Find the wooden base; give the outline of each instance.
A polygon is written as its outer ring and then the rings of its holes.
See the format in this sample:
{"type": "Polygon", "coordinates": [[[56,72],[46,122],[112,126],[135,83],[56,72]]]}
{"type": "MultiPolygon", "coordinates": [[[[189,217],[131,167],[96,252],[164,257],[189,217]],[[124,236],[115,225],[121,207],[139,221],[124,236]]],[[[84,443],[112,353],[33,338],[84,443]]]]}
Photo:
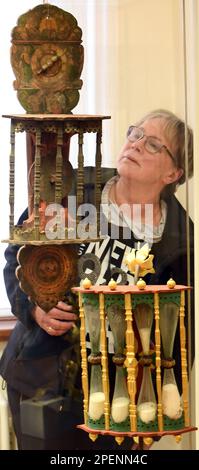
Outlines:
{"type": "Polygon", "coordinates": [[[134,432],[128,431],[129,432],[114,431],[110,430],[94,429],[82,424],[83,425],[78,425],[77,428],[81,429],[86,432],[90,434],[101,435],[107,435],[115,437],[124,437],[122,438],[129,437],[141,437],[143,438],[148,437],[155,438],[153,437],[158,437],[160,438],[166,435],[171,435],[176,436],[189,432],[196,431],[197,427],[190,426],[188,427],[176,430],[168,431],[167,430],[160,432],[137,432],[139,431],[134,432]]]}

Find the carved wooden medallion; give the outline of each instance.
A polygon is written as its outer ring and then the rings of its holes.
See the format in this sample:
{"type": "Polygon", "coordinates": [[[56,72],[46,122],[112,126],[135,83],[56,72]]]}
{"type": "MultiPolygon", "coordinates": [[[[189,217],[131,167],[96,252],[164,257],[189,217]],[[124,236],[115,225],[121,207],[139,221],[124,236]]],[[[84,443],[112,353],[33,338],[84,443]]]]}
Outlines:
{"type": "Polygon", "coordinates": [[[24,109],[29,113],[51,113],[55,114],[68,113],[76,106],[79,100],[79,90],[82,86],[82,81],[80,77],[83,65],[83,60],[84,54],[81,42],[82,31],[78,26],[75,17],[69,13],[53,5],[45,4],[47,5],[39,5],[22,15],[18,19],[17,26],[13,29],[12,34],[11,62],[16,78],[14,82],[14,87],[17,91],[17,95],[20,102],[24,109]]]}
{"type": "Polygon", "coordinates": [[[22,246],[18,253],[18,259],[19,265],[16,271],[16,274],[20,282],[21,289],[26,292],[30,299],[47,312],[61,300],[64,300],[66,293],[77,282],[76,271],[77,263],[76,250],[74,246],[64,245],[59,245],[37,246],[29,245],[27,246],[22,246]]]}

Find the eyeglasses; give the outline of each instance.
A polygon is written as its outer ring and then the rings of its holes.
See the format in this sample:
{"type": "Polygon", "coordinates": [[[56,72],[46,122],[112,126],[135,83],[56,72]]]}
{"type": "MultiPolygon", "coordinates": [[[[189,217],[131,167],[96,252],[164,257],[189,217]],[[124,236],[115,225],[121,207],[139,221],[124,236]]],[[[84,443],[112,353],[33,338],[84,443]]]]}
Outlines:
{"type": "Polygon", "coordinates": [[[160,152],[163,147],[167,152],[176,165],[176,161],[174,157],[169,150],[166,145],[159,143],[155,137],[151,136],[146,136],[144,133],[143,129],[140,128],[135,126],[130,126],[127,132],[127,137],[129,141],[133,143],[146,137],[144,144],[145,149],[150,153],[153,154],[160,152]]]}

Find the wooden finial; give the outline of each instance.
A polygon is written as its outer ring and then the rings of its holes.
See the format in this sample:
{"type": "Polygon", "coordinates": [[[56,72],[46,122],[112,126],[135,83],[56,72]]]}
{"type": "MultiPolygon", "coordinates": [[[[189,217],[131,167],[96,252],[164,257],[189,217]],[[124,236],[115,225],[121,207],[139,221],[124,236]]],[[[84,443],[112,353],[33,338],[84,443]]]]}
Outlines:
{"type": "Polygon", "coordinates": [[[108,286],[111,290],[115,290],[117,286],[116,280],[115,282],[113,278],[112,277],[108,284],[108,286]]]}
{"type": "Polygon", "coordinates": [[[89,432],[89,437],[94,443],[98,437],[98,434],[90,433],[89,432]]]}
{"type": "Polygon", "coordinates": [[[168,285],[169,289],[174,289],[174,288],[176,284],[176,283],[171,277],[167,282],[167,287],[168,285]]]}
{"type": "Polygon", "coordinates": [[[115,436],[115,440],[119,446],[120,445],[121,445],[124,440],[124,437],[118,436],[116,438],[115,436]]]}
{"type": "Polygon", "coordinates": [[[143,441],[146,446],[151,446],[153,443],[153,438],[149,437],[145,437],[144,436],[143,441]]]}
{"type": "Polygon", "coordinates": [[[91,279],[85,278],[82,283],[83,288],[86,289],[90,289],[90,288],[92,285],[91,281],[89,280],[91,279]]]}
{"type": "Polygon", "coordinates": [[[144,290],[146,286],[146,283],[141,277],[137,282],[136,284],[139,289],[140,290],[144,290]]]}

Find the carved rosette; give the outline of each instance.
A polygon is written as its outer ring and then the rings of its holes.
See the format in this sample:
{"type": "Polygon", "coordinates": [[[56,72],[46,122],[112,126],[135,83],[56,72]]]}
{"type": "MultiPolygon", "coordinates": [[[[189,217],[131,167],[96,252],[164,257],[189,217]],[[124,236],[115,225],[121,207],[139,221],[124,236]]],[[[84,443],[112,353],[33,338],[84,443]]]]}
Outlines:
{"type": "Polygon", "coordinates": [[[51,113],[55,114],[70,113],[72,109],[76,106],[79,100],[79,90],[82,86],[82,81],[80,77],[83,65],[84,55],[83,47],[81,44],[82,31],[78,26],[75,17],[69,13],[53,5],[45,4],[47,5],[39,5],[18,18],[17,26],[13,29],[12,34],[11,62],[16,79],[14,85],[19,100],[24,109],[29,113],[51,113]]]}
{"type": "Polygon", "coordinates": [[[76,273],[77,261],[76,250],[74,246],[69,246],[65,245],[59,246],[53,245],[37,246],[29,245],[27,246],[22,246],[18,253],[18,258],[19,266],[17,267],[16,274],[20,282],[21,289],[29,296],[30,300],[34,302],[47,312],[56,305],[60,300],[64,300],[66,293],[77,281],[76,273]]]}

